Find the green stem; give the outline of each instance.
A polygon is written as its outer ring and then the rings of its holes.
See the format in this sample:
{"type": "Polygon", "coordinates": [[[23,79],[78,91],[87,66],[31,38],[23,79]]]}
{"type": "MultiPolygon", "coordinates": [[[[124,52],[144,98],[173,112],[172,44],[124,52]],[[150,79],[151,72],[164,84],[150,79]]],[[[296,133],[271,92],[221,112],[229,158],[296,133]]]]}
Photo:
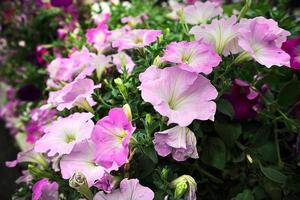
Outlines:
{"type": "Polygon", "coordinates": [[[281,168],[283,167],[284,163],[282,161],[280,153],[279,139],[278,138],[277,125],[276,121],[273,121],[274,129],[274,138],[276,149],[277,156],[278,160],[278,167],[281,168]]]}
{"type": "Polygon", "coordinates": [[[198,165],[194,165],[194,166],[198,172],[206,176],[216,183],[222,184],[223,182],[224,181],[220,179],[211,174],[203,169],[198,165]]]}

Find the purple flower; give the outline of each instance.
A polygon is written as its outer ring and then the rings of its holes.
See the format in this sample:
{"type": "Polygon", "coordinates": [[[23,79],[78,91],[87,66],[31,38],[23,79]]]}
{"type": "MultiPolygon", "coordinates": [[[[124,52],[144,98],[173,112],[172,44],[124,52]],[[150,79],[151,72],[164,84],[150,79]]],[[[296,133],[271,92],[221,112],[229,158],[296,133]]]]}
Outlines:
{"type": "Polygon", "coordinates": [[[70,6],[73,2],[73,0],[52,0],[50,1],[52,6],[57,7],[66,7],[70,6]]]}
{"type": "Polygon", "coordinates": [[[291,68],[295,69],[300,70],[300,35],[296,37],[288,39],[287,41],[283,43],[282,48],[285,52],[289,54],[291,58],[290,60],[290,64],[291,68]]]}
{"type": "Polygon", "coordinates": [[[123,179],[120,184],[120,188],[114,191],[110,194],[106,194],[101,191],[102,192],[99,192],[95,195],[94,200],[122,200],[120,199],[127,200],[153,200],[154,198],[154,192],[150,189],[139,184],[139,180],[137,179],[123,179]]]}
{"type": "Polygon", "coordinates": [[[197,141],[195,136],[194,133],[189,129],[190,128],[177,126],[170,129],[160,132],[155,133],[153,142],[154,142],[155,149],[156,151],[159,155],[164,157],[172,153],[172,157],[177,161],[183,161],[189,158],[189,157],[194,158],[198,158],[198,155],[196,145],[197,141]]]}
{"type": "Polygon", "coordinates": [[[21,100],[26,101],[36,101],[40,99],[41,99],[42,95],[41,90],[36,86],[32,84],[28,84],[20,88],[17,93],[17,97],[21,100]]]}
{"type": "Polygon", "coordinates": [[[115,163],[117,166],[121,166],[127,162],[129,151],[129,142],[133,133],[135,129],[130,122],[127,117],[122,108],[114,108],[109,111],[109,115],[99,120],[95,126],[92,135],[92,139],[96,146],[96,150],[94,156],[96,163],[108,168],[112,167],[115,163]]]}
{"type": "Polygon", "coordinates": [[[102,50],[108,47],[109,45],[108,40],[109,34],[110,36],[110,31],[108,30],[108,26],[105,24],[100,24],[95,28],[87,29],[86,35],[87,41],[89,44],[94,45],[95,48],[101,50],[102,50]]]}
{"type": "Polygon", "coordinates": [[[259,105],[259,93],[253,90],[249,84],[243,80],[235,79],[232,83],[231,90],[230,94],[228,94],[224,95],[224,98],[228,100],[232,105],[234,109],[235,113],[235,118],[238,119],[242,119],[253,118],[256,116],[257,112],[256,113],[257,108],[259,105]]]}
{"type": "Polygon", "coordinates": [[[114,178],[113,176],[108,173],[105,173],[103,177],[102,175],[102,178],[96,182],[95,187],[104,191],[107,193],[111,193],[116,186],[116,185],[118,182],[118,178],[114,178]]]}
{"type": "Polygon", "coordinates": [[[41,199],[46,200],[55,200],[59,199],[59,195],[58,191],[59,185],[55,182],[50,183],[46,178],[42,178],[44,179],[41,179],[34,184],[32,188],[32,200],[37,200],[41,199]]]}

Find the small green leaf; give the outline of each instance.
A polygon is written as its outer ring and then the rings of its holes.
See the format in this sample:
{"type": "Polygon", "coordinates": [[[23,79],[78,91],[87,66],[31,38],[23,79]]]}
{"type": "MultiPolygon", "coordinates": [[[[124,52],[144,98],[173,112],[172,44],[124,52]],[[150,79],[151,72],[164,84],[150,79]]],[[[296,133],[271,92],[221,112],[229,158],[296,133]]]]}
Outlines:
{"type": "Polygon", "coordinates": [[[232,122],[228,120],[222,119],[217,119],[214,124],[216,132],[217,132],[228,147],[230,147],[234,146],[235,143],[237,139],[238,139],[242,132],[242,129],[241,124],[232,122]]]}
{"type": "Polygon", "coordinates": [[[151,144],[150,146],[143,147],[142,151],[143,151],[145,155],[146,155],[155,163],[159,162],[158,161],[158,158],[154,148],[151,144]]]}
{"type": "Polygon", "coordinates": [[[231,104],[231,103],[224,99],[219,99],[217,102],[217,110],[221,113],[225,115],[230,117],[232,120],[234,115],[234,110],[231,104]]]}
{"type": "Polygon", "coordinates": [[[253,200],[255,199],[253,194],[252,194],[251,190],[247,189],[246,189],[241,193],[239,193],[235,198],[234,196],[233,200],[253,200]]]}
{"type": "Polygon", "coordinates": [[[269,179],[277,183],[284,184],[286,181],[287,177],[283,174],[277,170],[274,169],[270,167],[263,167],[260,163],[260,169],[265,176],[269,179]]]}
{"type": "Polygon", "coordinates": [[[226,148],[224,143],[223,142],[223,141],[216,137],[210,137],[212,138],[208,138],[202,143],[204,143],[203,152],[202,150],[201,160],[208,165],[212,166],[218,169],[223,170],[225,166],[226,158],[225,154],[226,148]]]}
{"type": "Polygon", "coordinates": [[[278,103],[282,106],[287,106],[287,107],[294,104],[300,97],[300,82],[295,80],[292,80],[283,87],[280,91],[278,97],[278,103]]]}

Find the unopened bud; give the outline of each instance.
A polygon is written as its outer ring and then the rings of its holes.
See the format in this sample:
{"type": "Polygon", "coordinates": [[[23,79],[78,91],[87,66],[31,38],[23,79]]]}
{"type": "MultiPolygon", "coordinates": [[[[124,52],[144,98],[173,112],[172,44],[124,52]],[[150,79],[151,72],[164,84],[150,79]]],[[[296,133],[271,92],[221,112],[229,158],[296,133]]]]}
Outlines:
{"type": "Polygon", "coordinates": [[[123,109],[123,110],[127,117],[129,121],[132,121],[132,114],[131,109],[129,105],[130,104],[126,104],[122,107],[123,109]]]}
{"type": "Polygon", "coordinates": [[[70,187],[74,188],[75,189],[79,189],[86,184],[87,186],[87,181],[85,176],[84,174],[80,172],[75,172],[77,173],[74,173],[72,177],[69,179],[69,183],[70,187]]]}
{"type": "Polygon", "coordinates": [[[162,66],[163,62],[162,63],[161,59],[159,55],[157,56],[156,56],[153,62],[153,66],[154,65],[158,67],[162,66]]]}
{"type": "Polygon", "coordinates": [[[188,186],[187,182],[180,182],[176,185],[175,190],[175,195],[174,193],[175,199],[179,199],[185,194],[188,189],[189,186],[188,186]]]}
{"type": "Polygon", "coordinates": [[[185,193],[185,199],[194,199],[194,198],[196,194],[197,187],[197,183],[195,182],[194,178],[188,175],[183,175],[179,177],[171,182],[170,185],[173,188],[175,188],[175,194],[174,194],[176,199],[181,198],[185,193]]]}
{"type": "Polygon", "coordinates": [[[151,115],[147,113],[146,116],[146,125],[149,127],[151,125],[152,121],[152,116],[151,115]]]}

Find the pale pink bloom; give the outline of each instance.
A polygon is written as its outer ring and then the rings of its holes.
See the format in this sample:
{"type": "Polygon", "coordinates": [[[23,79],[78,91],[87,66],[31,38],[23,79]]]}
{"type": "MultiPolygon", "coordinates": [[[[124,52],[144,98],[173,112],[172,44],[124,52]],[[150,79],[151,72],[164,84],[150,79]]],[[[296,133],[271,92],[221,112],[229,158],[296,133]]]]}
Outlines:
{"type": "Polygon", "coordinates": [[[63,179],[68,179],[72,177],[75,172],[80,172],[84,174],[87,180],[88,186],[90,187],[94,185],[96,181],[100,179],[104,176],[105,172],[108,172],[112,169],[105,169],[105,168],[101,166],[96,164],[93,158],[93,157],[95,150],[95,146],[91,141],[85,140],[81,142],[75,145],[75,146],[69,155],[64,155],[60,161],[60,168],[62,175],[63,179]]]}
{"type": "Polygon", "coordinates": [[[110,34],[108,39],[110,43],[111,42],[112,43],[113,42],[121,37],[122,37],[130,30],[132,29],[130,27],[126,25],[127,26],[124,26],[118,29],[111,30],[110,33],[112,34],[110,34]]]}
{"type": "Polygon", "coordinates": [[[33,148],[30,149],[25,151],[23,151],[18,153],[17,155],[17,159],[12,161],[8,161],[5,163],[7,167],[14,167],[19,163],[26,163],[26,162],[39,164],[45,166],[47,165],[47,161],[43,155],[39,153],[35,152],[33,148]]]}
{"type": "Polygon", "coordinates": [[[59,185],[55,182],[50,183],[47,178],[42,178],[44,179],[41,179],[34,184],[32,188],[32,200],[37,200],[41,199],[46,200],[58,200],[59,198],[59,193],[58,191],[59,185]]]}
{"type": "Polygon", "coordinates": [[[238,41],[239,46],[251,57],[261,64],[269,68],[274,65],[280,66],[284,65],[289,67],[290,56],[285,52],[281,49],[282,43],[286,41],[287,36],[291,34],[287,31],[279,27],[277,22],[271,19],[267,19],[263,17],[257,17],[252,19],[241,19],[239,26],[239,33],[240,33],[238,41]]]}
{"type": "Polygon", "coordinates": [[[98,26],[104,24],[106,24],[108,21],[111,15],[110,13],[101,13],[93,16],[94,23],[98,25],[98,26]]]}
{"type": "Polygon", "coordinates": [[[92,53],[90,53],[88,49],[85,47],[83,47],[81,51],[75,51],[71,54],[69,59],[73,61],[73,65],[72,80],[75,78],[78,79],[82,79],[88,76],[90,76],[95,69],[95,65],[92,62],[92,61],[96,55],[92,53]]]}
{"type": "Polygon", "coordinates": [[[90,113],[76,113],[64,118],[60,118],[53,122],[45,129],[45,133],[42,138],[37,141],[35,145],[35,151],[38,152],[46,153],[50,156],[54,156],[57,154],[61,155],[70,153],[76,144],[86,139],[90,139],[94,125],[93,121],[90,119],[94,116],[90,113]]]}
{"type": "Polygon", "coordinates": [[[130,73],[132,72],[134,67],[135,67],[135,63],[132,60],[130,56],[129,56],[124,52],[119,52],[119,53],[112,55],[113,62],[114,66],[115,64],[119,73],[123,73],[123,67],[125,68],[128,73],[130,73]]]}
{"type": "Polygon", "coordinates": [[[217,53],[222,54],[226,56],[230,54],[235,54],[240,52],[240,49],[237,44],[238,31],[238,27],[237,20],[235,16],[231,16],[230,18],[226,19],[214,19],[211,24],[204,24],[199,26],[195,26],[191,29],[190,33],[194,35],[196,40],[200,40],[209,44],[213,45],[217,53]]]}
{"type": "Polygon", "coordinates": [[[91,62],[95,54],[90,53],[88,49],[84,47],[81,51],[74,51],[70,56],[70,58],[57,58],[50,63],[47,68],[50,77],[54,82],[57,81],[65,81],[69,82],[77,78],[83,79],[87,76],[91,75],[95,68],[95,67],[91,62]]]}
{"type": "Polygon", "coordinates": [[[22,174],[15,182],[18,184],[24,183],[24,184],[28,185],[32,182],[33,178],[29,170],[22,170],[22,174]]]}
{"type": "Polygon", "coordinates": [[[121,22],[124,24],[128,24],[130,26],[136,26],[138,24],[143,22],[143,20],[148,19],[148,16],[144,13],[141,14],[135,17],[131,16],[129,16],[121,18],[121,22]]]}
{"type": "Polygon", "coordinates": [[[54,80],[65,81],[72,81],[73,77],[72,78],[73,72],[73,65],[74,65],[73,61],[67,58],[57,58],[51,62],[47,67],[48,75],[49,73],[50,78],[54,80]]]}
{"type": "Polygon", "coordinates": [[[172,123],[176,123],[180,126],[185,127],[192,123],[192,121],[196,119],[201,120],[214,120],[214,116],[216,111],[216,104],[212,101],[218,96],[218,92],[208,79],[201,75],[183,70],[177,67],[171,67],[160,69],[155,66],[151,66],[144,72],[140,74],[139,78],[141,82],[140,89],[143,100],[150,103],[154,106],[154,109],[162,115],[169,118],[168,124],[172,123]]]}
{"type": "Polygon", "coordinates": [[[107,41],[110,34],[110,30],[109,32],[108,27],[106,24],[100,24],[95,28],[87,29],[86,35],[87,41],[89,44],[94,45],[95,48],[98,49],[102,50],[108,47],[109,45],[107,41]]]}
{"type": "Polygon", "coordinates": [[[113,65],[110,64],[111,60],[111,57],[110,56],[106,56],[101,54],[98,55],[94,56],[91,61],[91,65],[96,69],[97,78],[100,79],[103,73],[104,72],[113,65]]]}
{"type": "Polygon", "coordinates": [[[154,198],[154,193],[150,188],[140,185],[138,179],[123,179],[120,184],[120,188],[114,191],[110,194],[106,194],[101,191],[102,192],[99,192],[95,195],[94,200],[143,200],[153,200],[154,198]]]}
{"type": "Polygon", "coordinates": [[[160,132],[155,133],[153,142],[154,142],[155,149],[158,154],[159,155],[165,157],[170,154],[172,154],[172,157],[177,161],[183,161],[189,158],[195,158],[193,159],[199,158],[196,145],[197,144],[197,140],[194,134],[189,128],[177,126],[170,129],[160,132]]]}
{"type": "Polygon", "coordinates": [[[94,84],[93,80],[89,79],[78,79],[66,85],[60,90],[52,92],[49,93],[49,97],[47,103],[54,104],[52,105],[57,106],[57,110],[61,111],[66,108],[66,109],[70,109],[76,106],[89,110],[89,107],[94,105],[96,104],[94,100],[92,99],[92,95],[95,89],[100,87],[100,85],[94,85],[94,84]]]}
{"type": "Polygon", "coordinates": [[[119,38],[112,42],[112,45],[114,48],[118,48],[119,51],[126,49],[137,48],[142,48],[149,45],[154,42],[156,41],[157,37],[159,37],[161,35],[161,31],[160,30],[140,29],[133,29],[135,30],[131,30],[125,33],[125,35],[119,38]]]}
{"type": "Polygon", "coordinates": [[[168,45],[165,50],[164,55],[160,60],[171,62],[177,64],[181,69],[192,72],[208,74],[212,72],[213,68],[219,64],[221,60],[220,56],[214,51],[213,46],[207,44],[200,41],[196,41],[190,42],[183,41],[181,42],[173,42],[168,45]]]}
{"type": "Polygon", "coordinates": [[[175,20],[179,20],[180,18],[180,13],[184,12],[183,11],[183,9],[185,5],[176,1],[177,0],[169,0],[168,3],[171,9],[171,12],[167,14],[167,18],[168,17],[171,19],[175,20]]]}
{"type": "Polygon", "coordinates": [[[109,111],[108,116],[104,117],[97,122],[94,128],[92,135],[92,139],[96,146],[96,151],[94,156],[96,163],[108,168],[112,167],[114,163],[118,166],[122,166],[124,164],[128,161],[129,147],[129,142],[135,129],[130,122],[127,117],[122,108],[114,108],[109,111]]]}
{"type": "Polygon", "coordinates": [[[198,24],[205,24],[212,19],[222,14],[223,10],[220,6],[214,3],[208,1],[204,3],[199,1],[200,2],[197,2],[193,5],[189,5],[185,7],[183,11],[184,17],[186,23],[195,25],[198,24]]]}

